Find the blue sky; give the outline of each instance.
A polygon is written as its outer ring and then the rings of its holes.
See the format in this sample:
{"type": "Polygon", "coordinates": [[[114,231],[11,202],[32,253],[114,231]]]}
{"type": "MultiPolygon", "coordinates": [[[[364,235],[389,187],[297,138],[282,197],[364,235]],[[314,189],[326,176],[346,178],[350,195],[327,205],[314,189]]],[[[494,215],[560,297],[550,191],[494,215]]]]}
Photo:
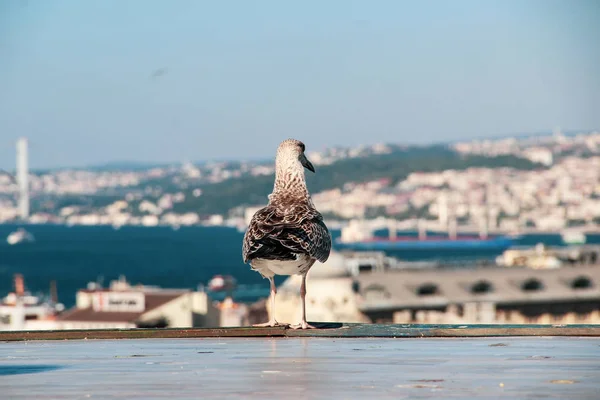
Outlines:
{"type": "Polygon", "coordinates": [[[223,158],[271,158],[279,141],[290,136],[303,140],[309,150],[330,146],[382,142],[422,143],[547,130],[554,128],[600,129],[600,3],[594,0],[420,1],[285,1],[117,0],[91,1],[67,0],[0,1],[0,168],[14,167],[14,140],[20,136],[30,137],[32,167],[78,166],[121,160],[161,162],[223,158]]]}

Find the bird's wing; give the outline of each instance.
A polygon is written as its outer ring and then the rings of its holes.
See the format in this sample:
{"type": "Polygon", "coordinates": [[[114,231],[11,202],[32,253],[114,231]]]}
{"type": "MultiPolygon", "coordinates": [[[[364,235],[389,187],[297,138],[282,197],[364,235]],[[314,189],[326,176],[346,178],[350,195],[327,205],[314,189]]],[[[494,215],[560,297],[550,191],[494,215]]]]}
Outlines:
{"type": "Polygon", "coordinates": [[[324,262],[328,259],[331,248],[331,237],[327,228],[323,222],[321,214],[313,208],[306,204],[294,204],[284,209],[278,207],[268,206],[260,210],[254,215],[246,232],[243,243],[243,256],[244,262],[248,262],[251,258],[281,259],[281,260],[294,259],[293,253],[305,253],[318,260],[324,262]]]}

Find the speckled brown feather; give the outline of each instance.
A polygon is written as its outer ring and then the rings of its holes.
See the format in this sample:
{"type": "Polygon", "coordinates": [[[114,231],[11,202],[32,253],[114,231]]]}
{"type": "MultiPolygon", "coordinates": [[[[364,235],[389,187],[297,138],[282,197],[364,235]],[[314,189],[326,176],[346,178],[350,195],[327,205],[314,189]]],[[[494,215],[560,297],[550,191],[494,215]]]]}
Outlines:
{"type": "Polygon", "coordinates": [[[286,208],[281,208],[274,205],[270,205],[260,210],[254,215],[246,232],[243,243],[243,254],[244,262],[248,262],[259,254],[261,258],[290,259],[286,254],[286,249],[290,254],[299,253],[304,253],[321,262],[325,262],[328,258],[331,248],[331,238],[327,228],[323,222],[321,214],[313,208],[306,204],[295,203],[286,208]]]}
{"type": "Polygon", "coordinates": [[[303,168],[298,161],[298,155],[304,151],[304,144],[295,140],[291,139],[283,142],[279,147],[276,162],[276,176],[273,193],[269,197],[269,205],[256,212],[251,221],[244,237],[242,250],[244,262],[248,262],[255,258],[278,260],[294,260],[297,254],[307,254],[312,258],[321,262],[325,262],[329,256],[331,248],[331,237],[321,215],[313,205],[305,183],[303,168]]]}

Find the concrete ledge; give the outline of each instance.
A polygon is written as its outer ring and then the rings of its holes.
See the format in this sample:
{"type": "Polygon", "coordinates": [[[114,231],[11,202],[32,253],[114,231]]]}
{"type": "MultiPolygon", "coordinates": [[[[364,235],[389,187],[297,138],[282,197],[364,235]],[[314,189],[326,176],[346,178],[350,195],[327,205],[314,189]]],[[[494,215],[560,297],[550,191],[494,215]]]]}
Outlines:
{"type": "Polygon", "coordinates": [[[586,337],[600,337],[600,325],[504,325],[500,324],[480,325],[443,325],[391,324],[355,324],[333,323],[312,323],[318,329],[304,330],[295,330],[283,327],[266,328],[250,327],[215,328],[169,328],[163,329],[83,330],[33,331],[8,331],[0,332],[0,341],[59,340],[106,339],[208,338],[231,337],[330,337],[349,338],[354,337],[407,338],[430,337],[499,337],[522,336],[563,336],[586,337]]]}

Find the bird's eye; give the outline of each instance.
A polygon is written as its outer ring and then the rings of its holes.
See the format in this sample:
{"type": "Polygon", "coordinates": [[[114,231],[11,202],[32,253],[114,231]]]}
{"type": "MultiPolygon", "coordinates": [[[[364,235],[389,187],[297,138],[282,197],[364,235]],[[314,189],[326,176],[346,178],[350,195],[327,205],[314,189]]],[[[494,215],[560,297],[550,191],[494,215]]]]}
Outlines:
{"type": "Polygon", "coordinates": [[[305,150],[305,145],[303,143],[299,143],[301,144],[299,145],[301,149],[302,152],[306,151],[305,150]]]}

